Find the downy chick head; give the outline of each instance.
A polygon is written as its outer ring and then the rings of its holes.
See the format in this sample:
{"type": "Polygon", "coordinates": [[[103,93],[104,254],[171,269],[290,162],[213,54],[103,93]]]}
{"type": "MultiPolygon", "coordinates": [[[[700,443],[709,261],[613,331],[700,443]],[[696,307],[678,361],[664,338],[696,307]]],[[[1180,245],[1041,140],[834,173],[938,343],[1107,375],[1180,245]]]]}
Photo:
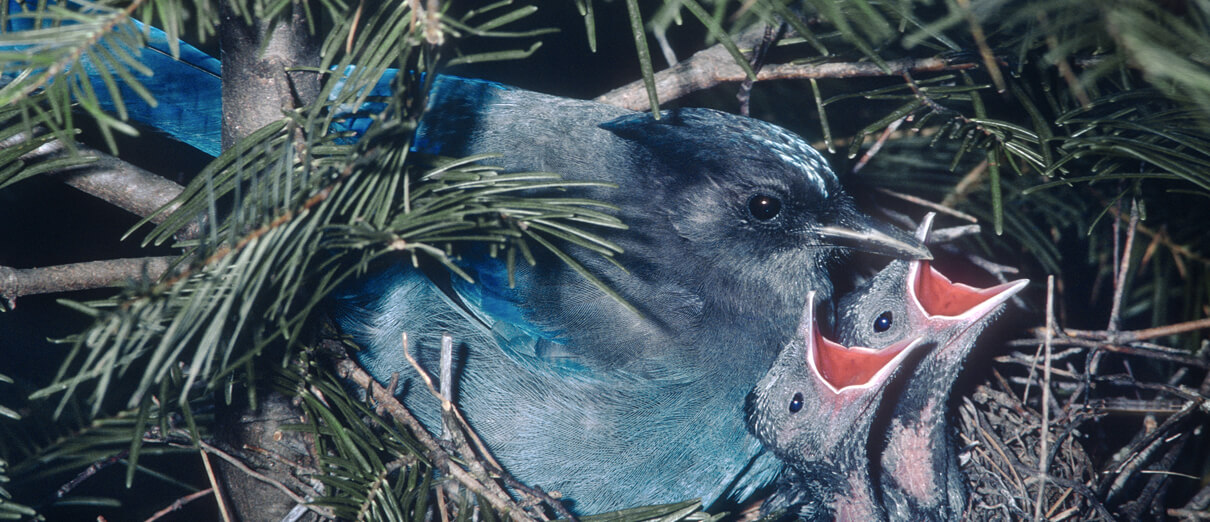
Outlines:
{"type": "Polygon", "coordinates": [[[895,376],[904,360],[922,346],[920,338],[906,338],[890,347],[877,350],[861,347],[846,347],[825,338],[816,325],[814,304],[808,299],[796,336],[782,351],[770,370],[757,384],[750,399],[749,412],[750,426],[761,443],[793,468],[769,504],[780,507],[806,502],[799,510],[817,513],[830,513],[837,518],[857,520],[883,518],[870,478],[867,448],[872,424],[887,385],[895,376]]]}

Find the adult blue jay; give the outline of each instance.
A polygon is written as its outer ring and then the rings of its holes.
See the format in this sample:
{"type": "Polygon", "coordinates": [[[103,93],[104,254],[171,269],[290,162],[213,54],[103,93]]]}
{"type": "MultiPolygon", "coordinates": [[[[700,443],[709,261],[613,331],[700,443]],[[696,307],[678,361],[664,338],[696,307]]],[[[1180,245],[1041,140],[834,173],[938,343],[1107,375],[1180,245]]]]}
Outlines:
{"type": "MultiPolygon", "coordinates": [[[[419,151],[456,156],[500,151],[493,161],[508,171],[549,170],[571,179],[610,182],[618,188],[589,188],[565,195],[608,201],[630,229],[602,233],[623,249],[615,264],[589,251],[570,247],[569,252],[638,310],[636,314],[555,259],[517,268],[515,286],[509,286],[505,263],[475,248],[463,253],[459,265],[477,281],[473,285],[439,270],[432,279],[407,266],[396,265],[336,298],[336,321],[364,348],[357,357],[383,383],[395,372],[412,376],[399,340],[406,331],[414,355],[432,370],[441,332],[449,330],[463,348],[456,402],[502,464],[521,481],[561,492],[579,514],[700,497],[708,504],[721,497],[742,498],[775,476],[780,466],[748,432],[743,411],[746,396],[793,332],[810,291],[823,300],[831,293],[828,266],[851,246],[903,256],[927,255],[918,245],[882,232],[855,208],[822,158],[801,139],[771,124],[700,108],[664,112],[661,119],[600,104],[545,95],[483,81],[438,77],[414,144],[419,151]]],[[[437,404],[407,384],[399,392],[428,426],[439,426],[437,404]]]]}
{"type": "MultiPolygon", "coordinates": [[[[332,301],[333,317],[364,348],[357,357],[382,383],[398,372],[403,378],[398,393],[430,428],[439,427],[439,408],[430,396],[417,390],[401,350],[402,333],[410,334],[409,350],[431,370],[442,331],[457,340],[457,404],[499,460],[517,479],[561,493],[582,515],[641,504],[701,498],[708,504],[721,497],[741,498],[775,476],[780,466],[747,431],[743,411],[745,396],[772,363],[782,343],[791,336],[810,290],[822,301],[830,295],[829,265],[853,247],[907,258],[928,256],[919,243],[882,230],[856,209],[820,155],[794,134],[760,121],[702,109],[667,111],[660,118],[595,103],[554,97],[475,80],[437,78],[413,146],[419,152],[452,156],[500,152],[494,162],[508,171],[548,170],[572,179],[614,183],[618,188],[580,188],[565,197],[589,197],[612,205],[630,230],[602,233],[623,250],[616,265],[585,249],[567,247],[570,254],[619,293],[632,308],[623,305],[554,258],[517,269],[515,286],[509,285],[505,263],[474,247],[461,251],[459,263],[476,281],[471,285],[440,270],[424,273],[403,260],[343,289],[332,301]]],[[[200,75],[214,77],[213,70],[164,63],[149,87],[158,96],[186,84],[204,99],[210,83],[192,81],[200,75]]],[[[218,137],[177,130],[202,150],[217,150],[218,137]]],[[[160,120],[174,116],[135,114],[134,118],[159,129],[177,128],[160,120]]]]}

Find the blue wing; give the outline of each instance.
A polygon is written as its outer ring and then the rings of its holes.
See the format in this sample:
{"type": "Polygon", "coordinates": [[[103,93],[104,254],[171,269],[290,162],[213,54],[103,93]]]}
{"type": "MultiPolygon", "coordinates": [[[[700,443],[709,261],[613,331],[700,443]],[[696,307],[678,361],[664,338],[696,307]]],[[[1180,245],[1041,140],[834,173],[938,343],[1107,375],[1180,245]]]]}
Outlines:
{"type": "MultiPolygon", "coordinates": [[[[132,70],[141,85],[150,93],[154,101],[150,102],[137,93],[125,80],[110,69],[106,71],[115,83],[129,118],[141,125],[155,130],[212,156],[218,156],[221,151],[222,94],[221,65],[219,60],[182,41],[177,42],[179,59],[173,57],[168,37],[164,31],[135,21],[135,26],[146,35],[146,46],[136,49],[118,42],[119,49],[106,48],[107,52],[132,55],[154,73],[148,76],[132,70]]],[[[101,71],[102,64],[95,63],[86,56],[78,62],[85,71],[102,109],[111,113],[119,112],[101,71]]],[[[368,103],[356,108],[346,108],[345,118],[333,126],[333,131],[352,131],[362,134],[372,121],[371,114],[381,110],[381,104],[368,103]]],[[[11,16],[24,10],[19,0],[8,0],[9,17],[4,32],[11,32],[35,29],[33,17],[11,16]]],[[[371,96],[388,96],[397,70],[391,69],[382,76],[370,92],[371,96]]],[[[6,48],[19,49],[18,44],[6,48]]]]}

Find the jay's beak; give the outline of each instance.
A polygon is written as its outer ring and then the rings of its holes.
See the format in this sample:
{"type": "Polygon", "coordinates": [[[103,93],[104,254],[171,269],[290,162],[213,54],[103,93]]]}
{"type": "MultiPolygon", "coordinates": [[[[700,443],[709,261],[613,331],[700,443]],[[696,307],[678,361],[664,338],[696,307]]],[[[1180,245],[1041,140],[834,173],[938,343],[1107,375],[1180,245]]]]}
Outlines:
{"type": "Polygon", "coordinates": [[[863,214],[858,214],[848,223],[824,225],[817,230],[821,240],[827,243],[900,259],[932,259],[931,254],[921,240],[892,227],[878,224],[871,218],[863,214]]]}

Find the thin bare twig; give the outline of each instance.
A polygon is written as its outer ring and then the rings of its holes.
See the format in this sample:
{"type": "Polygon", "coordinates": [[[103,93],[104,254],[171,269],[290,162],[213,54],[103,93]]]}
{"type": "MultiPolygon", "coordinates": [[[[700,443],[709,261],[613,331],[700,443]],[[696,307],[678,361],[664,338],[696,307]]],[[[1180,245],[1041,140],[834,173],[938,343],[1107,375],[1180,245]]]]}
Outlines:
{"type": "Polygon", "coordinates": [[[966,213],[957,210],[943,203],[936,203],[920,197],[909,194],[902,193],[879,187],[873,189],[881,193],[928,208],[932,210],[974,223],[978,223],[978,219],[966,213]]]}
{"type": "MultiPolygon", "coordinates": [[[[1081,337],[1100,340],[1107,340],[1111,338],[1120,343],[1133,343],[1161,337],[1181,334],[1210,328],[1210,317],[1197,320],[1138,330],[1113,332],[1106,331],[1065,329],[1064,333],[1071,337],[1081,337]]],[[[1179,353],[1187,353],[1183,351],[1179,353]]]]}
{"type": "MultiPolygon", "coordinates": [[[[529,487],[514,480],[508,475],[494,458],[489,450],[445,393],[446,381],[440,382],[440,392],[434,385],[430,376],[411,355],[407,350],[407,334],[403,333],[404,355],[419,375],[429,390],[442,404],[443,418],[452,417],[458,426],[450,426],[453,422],[443,423],[445,428],[461,436],[453,438],[459,444],[462,455],[467,463],[484,484],[490,484],[493,489],[498,488],[481,464],[485,464],[493,468],[491,473],[504,479],[506,483],[526,499],[525,505],[549,504],[560,516],[574,521],[574,516],[559,502],[548,495],[541,489],[529,487]],[[466,438],[474,443],[475,451],[466,445],[466,438]],[[479,459],[485,461],[480,464],[479,459]]],[[[447,334],[442,334],[442,379],[452,363],[452,338],[447,334]],[[447,353],[450,360],[446,361],[447,353]]],[[[498,494],[508,498],[503,490],[499,489],[498,494]]],[[[539,517],[545,521],[546,517],[539,512],[539,517]]],[[[452,384],[452,371],[449,380],[452,384]]]]}
{"type": "Polygon", "coordinates": [[[355,362],[347,357],[334,360],[335,369],[340,376],[351,381],[366,390],[375,403],[392,418],[408,427],[418,442],[425,448],[427,458],[472,492],[481,496],[498,511],[518,520],[529,519],[524,509],[507,497],[500,497],[489,492],[486,486],[459,466],[455,465],[451,456],[417,419],[395,397],[392,390],[385,388],[355,362]]]}
{"type": "Polygon", "coordinates": [[[79,473],[71,480],[59,488],[55,494],[55,498],[61,498],[88,479],[96,475],[96,473],[120,461],[128,456],[128,451],[122,451],[117,454],[92,464],[79,473]]]}
{"type": "MultiPolygon", "coordinates": [[[[1189,366],[1201,368],[1210,368],[1210,363],[1204,360],[1170,348],[1159,349],[1156,345],[1140,345],[1136,346],[1113,344],[1109,343],[1099,336],[1092,338],[1080,338],[1068,336],[1059,333],[1053,340],[1053,345],[1064,346],[1071,346],[1083,349],[1090,349],[1098,353],[1105,351],[1174,362],[1189,366]]],[[[1035,346],[1039,342],[1038,338],[1009,341],[1009,346],[1035,346]]],[[[1039,328],[1038,335],[1043,335],[1039,328]]]]}
{"type": "Polygon", "coordinates": [[[989,167],[989,162],[985,159],[975,166],[957,183],[949,194],[942,200],[941,205],[945,207],[952,207],[967,197],[965,196],[972,192],[974,188],[978,187],[989,167]]]}
{"type": "MultiPolygon", "coordinates": [[[[229,507],[223,498],[220,487],[208,455],[204,448],[199,452],[209,481],[220,510],[221,517],[224,522],[231,522],[233,519],[229,507]]],[[[235,459],[231,460],[238,465],[243,465],[239,463],[235,459]]],[[[249,472],[255,473],[248,469],[246,470],[249,472]]]]}
{"type": "MultiPolygon", "coordinates": [[[[784,21],[775,26],[770,24],[765,26],[764,34],[759,43],[752,51],[749,57],[749,64],[753,71],[759,73],[764,68],[769,49],[773,44],[784,36],[788,25],[784,21]]],[[[750,116],[750,101],[751,91],[755,83],[754,79],[746,77],[742,81],[739,91],[736,96],[739,103],[739,111],[742,116],[750,116]]],[[[671,61],[668,63],[676,63],[671,61]]]]}
{"type": "Polygon", "coordinates": [[[1120,254],[1120,266],[1115,283],[1115,288],[1111,311],[1107,330],[1111,332],[1117,332],[1120,325],[1121,308],[1127,282],[1127,277],[1130,267],[1131,253],[1138,224],[1139,217],[1137,200],[1132,199],[1129,224],[1126,233],[1125,243],[1120,254]]]}
{"type": "Polygon", "coordinates": [[[903,123],[910,120],[913,115],[909,114],[892,122],[882,132],[877,140],[873,144],[852,167],[851,172],[855,174],[865,167],[865,166],[881,149],[885,144],[891,135],[894,134],[903,123]]]}
{"type": "Polygon", "coordinates": [[[186,504],[203,497],[210,495],[214,492],[213,488],[208,488],[178,499],[168,506],[155,513],[143,522],[153,522],[169,514],[179,510],[186,504]]]}
{"type": "Polygon", "coordinates": [[[1044,501],[1049,462],[1048,454],[1050,413],[1051,360],[1051,342],[1055,326],[1054,317],[1054,275],[1049,275],[1047,283],[1046,325],[1046,334],[1044,342],[1044,357],[1042,391],[1042,422],[1038,468],[1038,475],[1039,485],[1037,499],[1035,503],[1034,520],[1041,520],[1044,501]]]}

